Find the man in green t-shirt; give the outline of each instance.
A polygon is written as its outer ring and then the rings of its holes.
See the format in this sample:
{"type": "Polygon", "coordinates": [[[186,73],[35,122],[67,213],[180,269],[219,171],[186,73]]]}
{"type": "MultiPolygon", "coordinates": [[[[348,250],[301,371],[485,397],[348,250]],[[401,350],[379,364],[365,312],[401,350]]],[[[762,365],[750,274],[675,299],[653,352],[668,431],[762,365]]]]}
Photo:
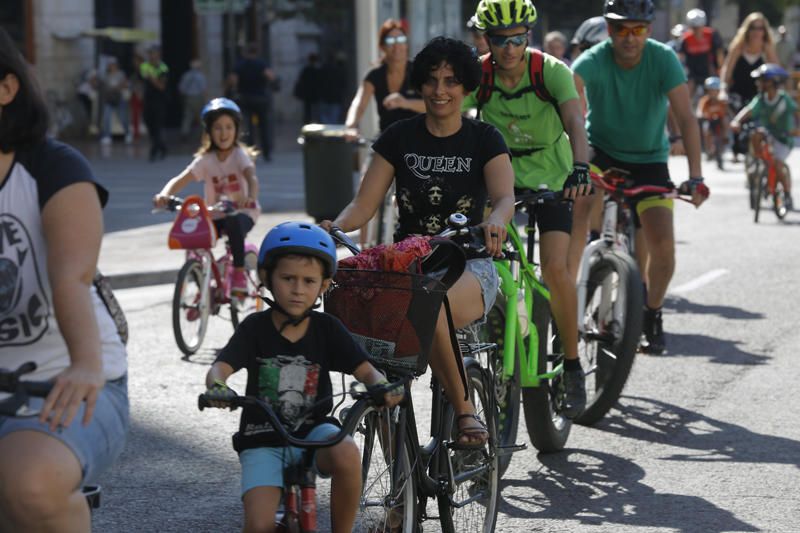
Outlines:
{"type": "MultiPolygon", "coordinates": [[[[481,118],[499,129],[511,151],[516,188],[537,190],[542,184],[554,191],[562,191],[565,198],[574,199],[591,193],[588,168],[588,149],[581,106],[570,70],[563,62],[545,53],[542,74],[545,87],[556,103],[545,101],[532,90],[529,64],[531,53],[527,48],[529,30],[538,18],[532,0],[481,0],[475,12],[475,27],[486,33],[494,68],[493,88],[488,100],[480,105],[481,118]]],[[[574,275],[570,275],[567,260],[572,222],[572,205],[565,203],[541,206],[537,213],[537,223],[540,233],[540,258],[543,277],[551,293],[551,307],[560,335],[564,351],[564,376],[565,396],[561,414],[569,418],[577,417],[583,410],[586,400],[584,377],[577,351],[577,301],[574,275]]],[[[479,107],[475,91],[464,100],[464,109],[479,107]]]]}
{"type": "MultiPolygon", "coordinates": [[[[616,167],[630,172],[630,178],[640,185],[672,186],[667,166],[669,143],[665,130],[668,107],[672,109],[679,126],[688,158],[690,178],[679,187],[691,194],[697,206],[705,199],[706,188],[702,183],[699,128],[692,109],[685,75],[674,50],[650,38],[654,9],[652,0],[606,0],[604,11],[610,38],[583,53],[573,64],[576,86],[587,102],[587,126],[589,141],[594,150],[593,163],[602,169],[616,167]]],[[[661,314],[662,304],[675,267],[672,200],[652,196],[643,198],[637,197],[632,203],[636,227],[636,254],[647,290],[644,314],[645,349],[650,353],[662,353],[665,347],[661,314]]]]}

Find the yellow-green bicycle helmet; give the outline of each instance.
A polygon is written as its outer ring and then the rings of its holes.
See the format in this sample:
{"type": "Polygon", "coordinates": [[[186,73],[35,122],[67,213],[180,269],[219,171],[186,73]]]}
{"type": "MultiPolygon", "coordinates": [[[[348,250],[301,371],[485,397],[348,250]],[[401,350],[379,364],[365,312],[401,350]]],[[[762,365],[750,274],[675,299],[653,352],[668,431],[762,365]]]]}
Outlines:
{"type": "Polygon", "coordinates": [[[529,28],[533,26],[537,18],[537,12],[531,0],[481,0],[476,8],[475,19],[475,28],[485,32],[522,26],[529,28]]]}

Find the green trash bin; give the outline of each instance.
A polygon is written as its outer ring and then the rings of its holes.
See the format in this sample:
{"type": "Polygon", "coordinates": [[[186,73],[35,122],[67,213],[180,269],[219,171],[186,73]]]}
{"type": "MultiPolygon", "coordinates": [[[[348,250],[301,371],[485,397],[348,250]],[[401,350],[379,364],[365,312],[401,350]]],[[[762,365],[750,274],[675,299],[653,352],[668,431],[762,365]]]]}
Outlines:
{"type": "Polygon", "coordinates": [[[333,220],[354,197],[354,152],[357,146],[356,142],[349,141],[345,138],[346,130],[344,125],[307,124],[302,128],[298,143],[303,146],[303,156],[305,187],[305,200],[306,212],[318,222],[325,219],[333,220]]]}

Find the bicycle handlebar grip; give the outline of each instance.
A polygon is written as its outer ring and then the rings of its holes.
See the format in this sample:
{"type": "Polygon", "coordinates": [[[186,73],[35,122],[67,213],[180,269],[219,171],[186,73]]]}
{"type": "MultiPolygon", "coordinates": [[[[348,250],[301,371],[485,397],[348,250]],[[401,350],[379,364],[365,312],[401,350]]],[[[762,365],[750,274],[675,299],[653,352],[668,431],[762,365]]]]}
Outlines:
{"type": "Polygon", "coordinates": [[[51,382],[38,381],[34,381],[28,382],[22,381],[20,382],[24,389],[30,396],[39,397],[47,397],[52,389],[54,384],[51,382]]]}

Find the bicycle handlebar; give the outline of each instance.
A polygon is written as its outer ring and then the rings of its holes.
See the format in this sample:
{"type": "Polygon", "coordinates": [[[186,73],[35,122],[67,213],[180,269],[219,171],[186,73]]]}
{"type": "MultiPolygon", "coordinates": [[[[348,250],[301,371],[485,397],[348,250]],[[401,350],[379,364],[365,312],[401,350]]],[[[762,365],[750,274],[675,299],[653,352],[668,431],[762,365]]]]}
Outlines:
{"type": "MultiPolygon", "coordinates": [[[[231,215],[240,212],[234,201],[228,200],[222,200],[212,205],[206,207],[210,213],[216,213],[226,215],[231,215]]],[[[162,207],[155,207],[150,211],[153,213],[158,213],[167,211],[172,212],[178,211],[184,202],[183,198],[174,195],[168,197],[168,202],[166,206],[162,207]]]]}
{"type": "MultiPolygon", "coordinates": [[[[336,445],[352,432],[355,427],[356,417],[352,416],[347,416],[341,429],[333,439],[321,441],[313,441],[301,439],[292,436],[286,429],[273,409],[267,402],[252,396],[226,396],[206,392],[199,395],[198,400],[198,407],[201,412],[206,408],[227,408],[234,410],[239,407],[247,406],[260,408],[266,416],[269,423],[285,442],[292,446],[309,449],[329,447],[336,445]]],[[[361,406],[365,404],[380,406],[384,404],[384,394],[398,387],[405,387],[412,378],[410,376],[392,383],[370,387],[365,391],[358,391],[353,388],[347,393],[357,401],[349,412],[356,413],[361,412],[361,406]]]]}
{"type": "Polygon", "coordinates": [[[563,197],[563,191],[539,190],[527,190],[523,192],[515,194],[515,207],[519,207],[531,205],[544,205],[555,204],[563,202],[571,202],[574,200],[563,197]]]}
{"type": "Polygon", "coordinates": [[[54,384],[50,381],[24,381],[20,379],[22,375],[36,371],[37,365],[31,361],[23,364],[15,370],[0,369],[0,392],[12,393],[12,396],[0,402],[0,415],[16,417],[23,416],[32,416],[39,413],[24,410],[30,397],[44,397],[48,396],[54,384]]]}

